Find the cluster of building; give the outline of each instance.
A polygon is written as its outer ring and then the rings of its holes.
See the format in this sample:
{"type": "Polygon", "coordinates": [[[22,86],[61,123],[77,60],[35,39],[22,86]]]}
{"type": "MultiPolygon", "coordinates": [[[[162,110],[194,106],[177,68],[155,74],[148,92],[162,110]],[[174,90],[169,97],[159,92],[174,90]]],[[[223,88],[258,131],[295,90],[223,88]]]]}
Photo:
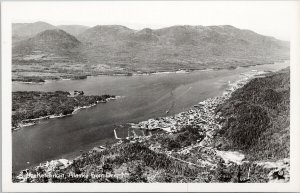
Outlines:
{"type": "Polygon", "coordinates": [[[194,125],[205,124],[205,125],[209,122],[211,122],[211,118],[207,116],[205,116],[207,112],[213,110],[212,106],[210,105],[206,105],[206,103],[210,103],[212,101],[205,101],[205,105],[197,105],[193,108],[185,112],[182,112],[173,116],[164,117],[160,117],[155,119],[150,119],[146,121],[141,122],[137,124],[131,124],[132,128],[137,128],[141,129],[152,130],[161,129],[168,132],[176,132],[182,128],[183,127],[185,127],[189,125],[194,125]]]}

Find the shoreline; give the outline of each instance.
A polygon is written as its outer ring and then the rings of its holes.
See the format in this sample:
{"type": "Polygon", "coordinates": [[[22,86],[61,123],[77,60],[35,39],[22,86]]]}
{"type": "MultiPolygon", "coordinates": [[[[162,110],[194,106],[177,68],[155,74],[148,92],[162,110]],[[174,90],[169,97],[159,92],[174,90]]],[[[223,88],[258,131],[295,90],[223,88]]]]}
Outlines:
{"type": "Polygon", "coordinates": [[[69,78],[49,79],[44,79],[44,82],[34,82],[18,81],[12,80],[12,82],[14,82],[24,84],[40,84],[40,85],[49,83],[57,81],[61,81],[78,80],[86,80],[87,78],[91,77],[104,76],[113,76],[111,77],[118,76],[124,77],[133,76],[149,76],[153,75],[172,74],[178,74],[195,72],[200,71],[209,71],[228,70],[234,70],[240,68],[248,68],[250,67],[263,65],[270,64],[274,64],[280,62],[286,63],[290,60],[280,60],[278,61],[266,63],[252,64],[251,64],[243,66],[239,66],[231,67],[233,66],[223,67],[206,68],[200,69],[176,69],[172,71],[162,71],[146,72],[142,72],[138,73],[138,72],[123,73],[101,73],[93,75],[87,75],[86,79],[76,79],[69,78]]]}

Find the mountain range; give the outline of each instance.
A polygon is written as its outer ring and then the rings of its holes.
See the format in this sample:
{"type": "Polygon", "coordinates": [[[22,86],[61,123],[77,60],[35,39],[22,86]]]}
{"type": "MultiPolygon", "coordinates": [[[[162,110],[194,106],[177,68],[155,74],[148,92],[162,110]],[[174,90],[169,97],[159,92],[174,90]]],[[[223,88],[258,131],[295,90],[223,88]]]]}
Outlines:
{"type": "Polygon", "coordinates": [[[282,41],[272,37],[261,35],[249,30],[239,29],[230,25],[212,26],[192,26],[188,25],[174,26],[158,29],[153,29],[147,28],[140,30],[134,30],[124,26],[118,25],[99,25],[91,27],[76,25],[64,25],[56,26],[43,22],[37,22],[33,23],[16,23],[12,25],[13,51],[13,55],[31,55],[38,50],[47,53],[53,53],[63,56],[72,54],[79,55],[89,64],[97,64],[99,63],[115,67],[120,67],[130,71],[159,71],[179,69],[185,69],[189,70],[206,68],[210,66],[224,68],[222,67],[267,63],[289,58],[289,42],[282,41]]]}

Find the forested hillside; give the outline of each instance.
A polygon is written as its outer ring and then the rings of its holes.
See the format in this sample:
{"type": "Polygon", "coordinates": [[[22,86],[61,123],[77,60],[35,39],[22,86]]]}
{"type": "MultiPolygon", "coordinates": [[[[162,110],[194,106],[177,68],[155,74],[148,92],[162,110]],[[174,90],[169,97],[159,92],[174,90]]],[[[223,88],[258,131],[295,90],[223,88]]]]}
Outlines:
{"type": "Polygon", "coordinates": [[[267,75],[267,77],[253,79],[243,87],[235,91],[230,99],[218,107],[218,111],[220,111],[224,117],[223,127],[220,133],[222,141],[222,148],[227,149],[241,149],[248,153],[249,158],[257,160],[278,159],[289,157],[290,123],[290,70],[289,68],[267,75]]]}

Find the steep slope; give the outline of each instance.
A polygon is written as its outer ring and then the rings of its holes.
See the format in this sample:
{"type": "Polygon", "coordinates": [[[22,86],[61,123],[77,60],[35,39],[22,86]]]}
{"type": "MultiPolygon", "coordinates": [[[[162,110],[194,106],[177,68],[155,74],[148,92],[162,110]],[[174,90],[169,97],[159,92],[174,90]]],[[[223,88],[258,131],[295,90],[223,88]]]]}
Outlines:
{"type": "Polygon", "coordinates": [[[290,110],[290,69],[288,68],[278,72],[269,74],[266,77],[254,79],[242,88],[235,91],[230,99],[218,107],[218,111],[225,117],[220,135],[221,136],[219,146],[225,149],[242,149],[246,153],[247,153],[250,159],[259,160],[277,160],[289,157],[289,144],[290,132],[289,128],[290,110]]]}
{"type": "Polygon", "coordinates": [[[78,25],[59,25],[57,26],[60,30],[61,29],[70,34],[76,37],[77,36],[82,33],[86,30],[90,28],[88,26],[78,25]]]}

